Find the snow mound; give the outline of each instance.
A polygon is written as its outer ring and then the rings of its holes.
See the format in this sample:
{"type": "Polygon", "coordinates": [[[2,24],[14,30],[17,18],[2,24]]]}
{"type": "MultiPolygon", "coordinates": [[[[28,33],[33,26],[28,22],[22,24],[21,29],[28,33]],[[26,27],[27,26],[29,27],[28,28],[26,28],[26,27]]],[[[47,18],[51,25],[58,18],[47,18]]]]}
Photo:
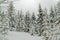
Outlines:
{"type": "Polygon", "coordinates": [[[22,32],[8,32],[8,40],[42,40],[42,37],[32,36],[28,33],[22,32]]]}

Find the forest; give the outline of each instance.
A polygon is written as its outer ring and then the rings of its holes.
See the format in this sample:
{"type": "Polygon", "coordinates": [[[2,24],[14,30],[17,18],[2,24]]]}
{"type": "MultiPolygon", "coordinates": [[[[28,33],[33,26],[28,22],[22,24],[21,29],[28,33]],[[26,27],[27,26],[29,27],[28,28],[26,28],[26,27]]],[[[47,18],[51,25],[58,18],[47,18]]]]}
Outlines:
{"type": "MultiPolygon", "coordinates": [[[[1,5],[5,3],[6,0],[4,0],[0,2],[0,35],[7,35],[8,33],[8,31],[12,31],[21,32],[25,32],[30,33],[30,35],[36,36],[34,35],[40,36],[44,36],[45,40],[53,40],[54,38],[57,40],[59,40],[60,38],[58,38],[60,34],[60,1],[56,3],[58,4],[55,5],[50,7],[49,13],[46,7],[44,10],[39,3],[38,6],[39,4],[38,14],[35,15],[34,11],[32,14],[29,12],[29,9],[24,15],[22,10],[18,10],[14,9],[13,2],[14,1],[11,1],[7,3],[8,5],[8,6],[4,11],[1,5]],[[56,39],[56,38],[57,38],[58,39],[56,39]]],[[[1,36],[0,38],[1,40],[1,36]]]]}

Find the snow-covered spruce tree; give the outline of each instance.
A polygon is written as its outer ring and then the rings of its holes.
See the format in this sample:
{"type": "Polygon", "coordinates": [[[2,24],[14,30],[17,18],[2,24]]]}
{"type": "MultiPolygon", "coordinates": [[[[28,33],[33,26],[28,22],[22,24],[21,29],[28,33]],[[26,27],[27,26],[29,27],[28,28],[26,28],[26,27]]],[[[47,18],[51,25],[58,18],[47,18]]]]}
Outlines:
{"type": "MultiPolygon", "coordinates": [[[[7,40],[7,39],[5,35],[7,34],[7,28],[8,30],[7,25],[8,27],[8,21],[6,21],[7,19],[5,12],[1,9],[4,9],[1,7],[4,7],[0,5],[0,40],[7,40]]],[[[0,4],[1,4],[5,3],[3,2],[7,0],[0,0],[0,4]]]]}
{"type": "Polygon", "coordinates": [[[48,29],[50,30],[48,30],[49,34],[49,40],[53,40],[54,35],[56,30],[55,21],[56,15],[53,8],[51,7],[50,11],[50,15],[49,24],[50,25],[48,29]]]}
{"type": "Polygon", "coordinates": [[[20,12],[18,11],[17,19],[16,20],[16,25],[17,23],[16,27],[16,31],[20,31],[20,24],[21,26],[20,21],[21,23],[20,16],[20,12]]]}
{"type": "MultiPolygon", "coordinates": [[[[55,24],[56,28],[55,26],[56,31],[55,29],[55,35],[57,39],[57,40],[60,39],[59,34],[60,36],[60,31],[59,33],[60,29],[60,0],[57,2],[56,8],[55,6],[55,11],[54,11],[56,14],[56,19],[55,17],[56,21],[55,19],[55,24]],[[59,37],[59,38],[58,39],[58,37],[59,37]]],[[[56,40],[56,39],[55,38],[55,40],[56,40]]]]}
{"type": "Polygon", "coordinates": [[[33,11],[32,17],[31,21],[32,20],[33,23],[36,19],[36,17],[34,12],[33,11]]]}
{"type": "Polygon", "coordinates": [[[30,24],[31,28],[30,29],[31,35],[35,35],[36,33],[35,28],[36,30],[36,17],[34,11],[31,17],[31,23],[30,24]]]}
{"type": "Polygon", "coordinates": [[[58,1],[55,9],[57,18],[56,19],[56,23],[59,24],[60,18],[60,0],[59,3],[58,1]]]}
{"type": "Polygon", "coordinates": [[[44,30],[44,26],[43,21],[44,21],[43,16],[44,16],[43,11],[40,4],[39,5],[39,12],[37,20],[38,28],[38,35],[41,36],[44,30]]]}
{"type": "Polygon", "coordinates": [[[19,12],[18,10],[18,14],[17,17],[18,15],[17,23],[16,30],[19,31],[23,31],[23,27],[24,23],[22,11],[19,12]]]}
{"type": "Polygon", "coordinates": [[[31,31],[30,30],[30,16],[29,11],[27,11],[24,19],[25,23],[25,27],[24,31],[27,32],[31,31]]]}
{"type": "Polygon", "coordinates": [[[1,32],[4,38],[4,40],[7,40],[6,36],[8,32],[8,20],[6,14],[4,12],[0,15],[1,17],[1,21],[0,19],[1,25],[1,32]],[[7,20],[7,21],[6,22],[6,20],[7,20]]]}
{"type": "Polygon", "coordinates": [[[47,11],[46,7],[43,11],[43,15],[45,15],[43,17],[44,21],[43,19],[43,24],[44,28],[43,26],[44,31],[42,33],[43,37],[44,35],[45,40],[48,40],[49,36],[48,35],[49,33],[48,32],[49,28],[48,30],[49,26],[49,23],[47,11]]]}
{"type": "Polygon", "coordinates": [[[55,14],[54,16],[54,11],[52,7],[51,6],[50,13],[50,17],[53,18],[54,18],[55,14]]]}
{"type": "Polygon", "coordinates": [[[15,29],[14,22],[14,16],[13,11],[14,13],[13,1],[10,1],[8,8],[8,12],[9,20],[9,29],[12,30],[13,30],[14,27],[15,29]]]}
{"type": "Polygon", "coordinates": [[[5,14],[0,13],[0,40],[3,40],[5,35],[4,33],[3,35],[4,31],[3,29],[4,29],[3,23],[2,19],[3,21],[3,16],[1,16],[5,14]]]}
{"type": "Polygon", "coordinates": [[[53,9],[55,9],[56,17],[56,25],[59,24],[60,16],[60,1],[58,1],[56,7],[53,9]]]}

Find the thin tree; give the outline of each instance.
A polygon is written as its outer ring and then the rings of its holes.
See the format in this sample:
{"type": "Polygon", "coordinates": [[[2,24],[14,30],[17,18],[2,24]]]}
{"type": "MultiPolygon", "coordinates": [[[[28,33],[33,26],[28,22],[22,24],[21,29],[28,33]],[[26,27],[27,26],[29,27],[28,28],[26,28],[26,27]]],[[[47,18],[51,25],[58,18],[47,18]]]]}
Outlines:
{"type": "Polygon", "coordinates": [[[30,27],[31,25],[30,32],[31,30],[31,35],[34,35],[35,34],[36,24],[36,17],[34,11],[31,17],[31,22],[30,27]]]}
{"type": "Polygon", "coordinates": [[[22,21],[23,21],[23,16],[22,11],[18,11],[18,18],[16,30],[19,31],[23,31],[23,25],[24,25],[22,21]]]}
{"type": "Polygon", "coordinates": [[[30,30],[30,16],[29,12],[30,11],[26,12],[25,19],[25,32],[29,32],[30,30]]]}
{"type": "Polygon", "coordinates": [[[38,33],[41,37],[43,30],[44,32],[43,27],[43,19],[44,21],[43,16],[43,11],[40,4],[39,5],[39,12],[37,20],[37,24],[39,25],[38,29],[39,27],[38,32],[38,33]]]}
{"type": "Polygon", "coordinates": [[[11,1],[9,5],[8,10],[9,22],[9,28],[14,28],[14,20],[13,9],[14,9],[13,5],[13,1],[11,1]]]}

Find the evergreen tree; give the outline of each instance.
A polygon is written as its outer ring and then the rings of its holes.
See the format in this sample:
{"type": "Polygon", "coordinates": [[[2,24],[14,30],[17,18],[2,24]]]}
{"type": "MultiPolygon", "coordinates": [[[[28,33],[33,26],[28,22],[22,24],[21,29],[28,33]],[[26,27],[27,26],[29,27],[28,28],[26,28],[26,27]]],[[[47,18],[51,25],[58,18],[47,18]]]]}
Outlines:
{"type": "Polygon", "coordinates": [[[35,32],[36,26],[36,17],[34,13],[33,13],[31,17],[31,23],[30,24],[31,28],[30,29],[31,35],[33,35],[37,32],[35,32]]]}
{"type": "Polygon", "coordinates": [[[56,13],[55,11],[56,15],[56,18],[57,26],[60,22],[60,1],[57,2],[57,7],[55,9],[56,13]]]}
{"type": "Polygon", "coordinates": [[[41,37],[43,30],[44,32],[43,25],[43,11],[41,7],[41,5],[39,5],[39,12],[37,22],[38,26],[39,25],[38,29],[39,27],[38,32],[41,37]]]}
{"type": "Polygon", "coordinates": [[[23,27],[24,23],[23,18],[22,10],[20,13],[18,10],[18,18],[17,25],[17,29],[15,30],[19,31],[23,31],[23,27]]]}
{"type": "Polygon", "coordinates": [[[11,1],[9,5],[8,10],[9,22],[9,27],[12,31],[12,28],[16,27],[14,25],[14,19],[13,10],[14,12],[13,7],[14,9],[13,5],[13,1],[11,1]]]}
{"type": "Polygon", "coordinates": [[[50,13],[50,17],[54,18],[54,11],[52,7],[51,6],[50,13]]]}
{"type": "Polygon", "coordinates": [[[49,38],[48,33],[49,22],[48,18],[47,9],[45,7],[43,14],[44,12],[43,20],[44,18],[43,23],[44,27],[43,28],[44,30],[42,34],[44,36],[45,40],[48,40],[48,36],[49,38]]]}
{"type": "Polygon", "coordinates": [[[30,30],[30,17],[29,12],[30,11],[26,12],[25,19],[25,32],[29,32],[30,30]]]}
{"type": "Polygon", "coordinates": [[[32,20],[35,21],[36,19],[34,12],[32,15],[32,20]]]}
{"type": "Polygon", "coordinates": [[[0,0],[0,36],[0,40],[7,40],[6,36],[4,35],[6,35],[8,30],[7,31],[8,27],[7,29],[8,23],[8,21],[6,15],[4,11],[2,11],[3,7],[2,9],[3,5],[2,7],[1,4],[3,4],[5,0],[0,0]],[[7,20],[7,21],[6,22],[6,20],[7,20]]]}
{"type": "Polygon", "coordinates": [[[60,1],[58,1],[57,4],[57,9],[56,7],[57,12],[57,16],[60,16],[60,1]]]}
{"type": "Polygon", "coordinates": [[[49,22],[50,25],[48,29],[49,29],[49,34],[51,39],[49,40],[53,40],[54,35],[56,30],[55,21],[56,15],[54,11],[55,9],[54,10],[51,6],[50,13],[50,21],[49,19],[50,23],[49,22]]]}
{"type": "MultiPolygon", "coordinates": [[[[3,35],[3,38],[4,40],[8,38],[4,37],[7,35],[8,29],[8,22],[5,12],[4,14],[4,10],[1,14],[0,12],[0,37],[2,37],[3,35]],[[7,21],[6,22],[6,20],[7,20],[7,21]],[[2,35],[2,36],[1,36],[1,35],[2,35]]],[[[3,40],[1,38],[0,39],[3,40]]]]}
{"type": "MultiPolygon", "coordinates": [[[[60,31],[59,33],[60,29],[60,0],[57,2],[56,8],[55,6],[54,11],[55,15],[56,13],[55,20],[55,33],[54,31],[55,36],[57,36],[60,37],[57,35],[60,35],[60,31]]],[[[57,38],[58,37],[56,37],[56,38],[57,38]]]]}

